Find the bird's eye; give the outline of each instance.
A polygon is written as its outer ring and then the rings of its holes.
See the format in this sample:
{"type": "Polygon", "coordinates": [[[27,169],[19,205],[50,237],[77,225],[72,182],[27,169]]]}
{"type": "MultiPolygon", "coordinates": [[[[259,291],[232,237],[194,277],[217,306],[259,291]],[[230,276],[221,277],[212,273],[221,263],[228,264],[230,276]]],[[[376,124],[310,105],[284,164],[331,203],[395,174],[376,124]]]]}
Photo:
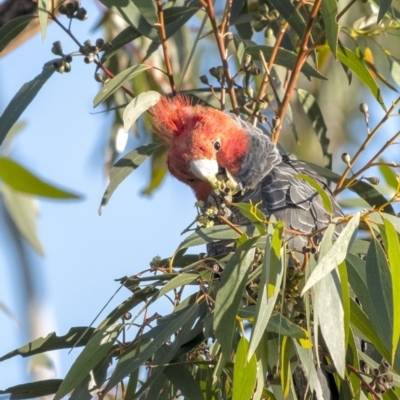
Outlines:
{"type": "Polygon", "coordinates": [[[215,150],[215,151],[219,151],[221,147],[221,143],[219,139],[217,139],[217,140],[213,142],[213,146],[215,150]]]}

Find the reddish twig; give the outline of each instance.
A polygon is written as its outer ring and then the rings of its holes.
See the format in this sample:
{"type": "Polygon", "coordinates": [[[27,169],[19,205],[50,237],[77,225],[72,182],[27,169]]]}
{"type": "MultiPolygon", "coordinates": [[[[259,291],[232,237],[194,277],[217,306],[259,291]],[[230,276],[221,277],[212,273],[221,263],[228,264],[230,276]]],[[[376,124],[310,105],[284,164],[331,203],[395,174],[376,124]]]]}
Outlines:
{"type": "Polygon", "coordinates": [[[376,399],[380,399],[381,397],[371,386],[363,377],[360,372],[360,371],[353,367],[352,365],[348,364],[345,366],[356,375],[361,382],[365,387],[369,393],[375,397],[376,399]]]}
{"type": "Polygon", "coordinates": [[[320,7],[323,0],[315,0],[314,4],[309,16],[297,59],[291,75],[289,81],[283,100],[280,107],[279,106],[277,117],[279,118],[279,122],[275,128],[272,133],[272,139],[274,143],[277,143],[282,126],[283,121],[294,89],[300,74],[301,69],[306,61],[309,54],[308,42],[311,34],[311,29],[320,7]]]}
{"type": "Polygon", "coordinates": [[[221,60],[226,82],[228,87],[228,92],[232,103],[233,111],[237,116],[239,114],[238,105],[236,95],[234,88],[234,81],[231,74],[229,67],[228,61],[227,52],[224,39],[225,35],[225,31],[219,30],[216,20],[214,8],[212,0],[207,0],[207,4],[201,2],[205,7],[210,20],[212,27],[217,43],[218,48],[220,55],[221,60]]]}
{"type": "Polygon", "coordinates": [[[161,0],[156,0],[158,17],[159,22],[158,23],[159,33],[164,56],[164,59],[167,71],[167,75],[169,80],[172,92],[176,96],[177,92],[171,65],[167,43],[167,39],[166,35],[164,17],[163,8],[161,0]]]}

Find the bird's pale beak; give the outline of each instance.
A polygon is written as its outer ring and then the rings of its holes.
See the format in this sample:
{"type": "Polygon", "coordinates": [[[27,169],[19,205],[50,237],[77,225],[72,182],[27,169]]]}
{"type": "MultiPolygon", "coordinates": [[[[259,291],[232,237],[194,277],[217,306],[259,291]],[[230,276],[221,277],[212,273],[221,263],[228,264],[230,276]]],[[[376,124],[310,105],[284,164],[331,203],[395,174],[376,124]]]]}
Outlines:
{"type": "Polygon", "coordinates": [[[198,178],[204,181],[208,182],[214,187],[217,182],[217,175],[219,171],[219,167],[218,162],[214,159],[201,159],[197,160],[192,160],[189,164],[191,172],[198,178]]]}

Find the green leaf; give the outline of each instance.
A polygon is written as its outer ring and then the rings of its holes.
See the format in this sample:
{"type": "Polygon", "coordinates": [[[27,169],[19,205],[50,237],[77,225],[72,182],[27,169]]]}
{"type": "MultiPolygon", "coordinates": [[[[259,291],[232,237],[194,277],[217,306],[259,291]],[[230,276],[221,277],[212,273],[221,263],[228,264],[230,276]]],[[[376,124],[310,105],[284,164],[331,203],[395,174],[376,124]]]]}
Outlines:
{"type": "Polygon", "coordinates": [[[138,9],[140,13],[150,25],[154,25],[154,24],[158,23],[158,19],[156,10],[155,6],[155,2],[150,1],[146,0],[132,0],[132,1],[136,6],[138,9]]]}
{"type": "Polygon", "coordinates": [[[380,5],[377,21],[378,25],[379,24],[391,6],[392,2],[392,0],[382,0],[380,1],[380,5]]]}
{"type": "MultiPolygon", "coordinates": [[[[298,55],[295,53],[282,48],[279,48],[275,61],[276,64],[287,68],[292,70],[297,60],[298,55]]],[[[261,45],[254,46],[250,46],[246,48],[246,53],[251,55],[254,60],[260,60],[260,51],[262,52],[267,62],[270,58],[273,51],[273,47],[261,45]]],[[[308,63],[305,63],[302,68],[302,72],[305,76],[309,77],[313,77],[326,80],[326,77],[324,76],[308,63]]]]}
{"type": "Polygon", "coordinates": [[[337,53],[338,35],[339,29],[338,22],[337,24],[336,19],[338,12],[337,0],[323,0],[321,7],[322,15],[325,27],[324,31],[326,36],[327,41],[330,48],[336,59],[337,53]]]}
{"type": "MultiPolygon", "coordinates": [[[[196,231],[190,235],[179,245],[179,249],[187,248],[214,242],[220,240],[232,239],[234,240],[239,238],[241,236],[231,228],[225,225],[217,225],[210,228],[203,228],[196,231]]],[[[253,225],[248,225],[246,226],[237,226],[240,230],[249,236],[251,236],[255,233],[256,229],[253,225]]]]}
{"type": "Polygon", "coordinates": [[[280,364],[280,377],[283,394],[285,398],[289,395],[289,393],[291,378],[290,356],[290,349],[292,342],[287,336],[283,336],[281,341],[280,364]]]}
{"type": "MultiPolygon", "coordinates": [[[[383,176],[387,184],[391,187],[396,190],[398,186],[397,176],[396,175],[392,168],[386,165],[379,165],[379,170],[383,176]]],[[[386,162],[382,159],[379,159],[379,162],[386,162]]]]}
{"type": "Polygon", "coordinates": [[[380,337],[374,329],[370,321],[367,316],[358,304],[352,299],[350,300],[351,324],[364,336],[365,340],[369,341],[379,352],[385,359],[390,359],[390,354],[381,340],[380,337]]]}
{"type": "Polygon", "coordinates": [[[160,93],[153,91],[145,92],[140,94],[136,97],[128,104],[123,113],[124,129],[127,132],[139,117],[146,111],[151,107],[158,103],[161,97],[160,93]]]}
{"type": "Polygon", "coordinates": [[[256,239],[251,239],[246,242],[237,248],[234,254],[227,264],[223,272],[221,280],[221,286],[217,294],[216,299],[213,324],[216,337],[221,346],[222,356],[222,360],[227,360],[230,355],[234,331],[236,326],[236,316],[246,283],[249,270],[254,258],[256,239]]]}
{"type": "MultiPolygon", "coordinates": [[[[382,328],[382,339],[388,349],[391,349],[392,339],[393,316],[392,287],[390,277],[391,273],[387,262],[385,254],[381,246],[375,238],[373,238],[366,258],[366,280],[368,293],[371,300],[372,307],[374,308],[379,323],[382,328]]],[[[392,349],[392,355],[396,350],[397,349],[392,349]]]]}
{"type": "Polygon", "coordinates": [[[46,37],[47,24],[48,20],[48,16],[49,0],[38,0],[38,14],[40,25],[42,37],[42,42],[44,42],[46,37]]]}
{"type": "Polygon", "coordinates": [[[275,306],[279,294],[281,290],[281,285],[283,277],[283,270],[281,258],[281,250],[284,224],[281,220],[275,227],[272,234],[268,232],[266,243],[264,262],[262,269],[255,315],[255,320],[252,331],[248,356],[249,358],[253,355],[257,348],[266,328],[275,306]]]}
{"type": "Polygon", "coordinates": [[[302,296],[317,282],[325,276],[327,275],[340,264],[345,260],[348,250],[351,246],[351,240],[354,236],[355,233],[358,228],[361,213],[359,212],[354,215],[340,234],[338,238],[329,251],[319,261],[316,267],[312,272],[305,285],[302,291],[302,296]]]}
{"type": "MultiPolygon", "coordinates": [[[[337,372],[342,379],[344,379],[346,364],[345,334],[344,321],[344,311],[341,299],[341,294],[338,289],[340,285],[337,274],[337,267],[343,260],[338,263],[333,262],[331,271],[322,277],[315,284],[312,289],[312,295],[314,310],[314,330],[317,331],[318,326],[321,332],[326,344],[337,372]]],[[[333,249],[332,240],[335,230],[335,225],[329,225],[320,244],[320,252],[319,257],[322,261],[332,253],[333,249]]],[[[319,268],[319,263],[313,270],[311,275],[319,268]]],[[[317,340],[314,346],[318,347],[317,340]]],[[[347,255],[343,254],[343,259],[347,255]]]]}
{"type": "Polygon", "coordinates": [[[49,351],[69,348],[83,346],[88,342],[94,331],[94,328],[80,327],[75,327],[70,329],[66,335],[62,336],[57,336],[55,332],[48,334],[46,337],[42,337],[31,342],[19,348],[8,353],[0,358],[0,362],[19,355],[23,357],[28,357],[49,351]],[[79,342],[76,341],[80,338],[79,342]]]}
{"type": "MultiPolygon", "coordinates": [[[[293,5],[292,1],[273,0],[269,0],[270,4],[271,4],[272,8],[278,10],[280,15],[287,21],[290,26],[297,34],[300,38],[303,37],[306,28],[306,24],[303,17],[299,12],[293,5]]],[[[312,41],[309,42],[312,44],[312,41]]]]}
{"type": "Polygon", "coordinates": [[[79,196],[70,192],[65,191],[49,184],[41,180],[26,169],[9,158],[0,157],[0,178],[8,185],[15,190],[25,193],[49,198],[60,199],[78,199],[79,196]]]}
{"type": "Polygon", "coordinates": [[[54,398],[54,400],[59,400],[65,396],[79,385],[85,378],[104,358],[108,354],[122,329],[125,324],[115,324],[110,326],[105,327],[92,336],[83,350],[79,355],[67,373],[63,381],[54,398]]]}
{"type": "Polygon", "coordinates": [[[345,346],[346,350],[348,345],[349,340],[350,320],[350,295],[348,278],[347,273],[346,264],[344,260],[338,267],[338,272],[340,280],[341,290],[341,300],[343,308],[344,316],[343,322],[344,322],[345,346]]]}
{"type": "Polygon", "coordinates": [[[186,272],[188,273],[184,273],[180,274],[167,283],[160,291],[158,295],[158,297],[160,297],[172,290],[178,287],[184,286],[185,285],[190,284],[196,280],[201,276],[198,272],[186,272]]]}
{"type": "MultiPolygon", "coordinates": [[[[389,220],[384,218],[384,224],[386,235],[386,241],[385,245],[389,262],[392,286],[392,300],[394,305],[400,304],[400,270],[398,267],[400,264],[400,244],[398,235],[394,227],[389,220]]],[[[396,351],[400,336],[400,315],[396,309],[396,307],[393,307],[393,313],[392,317],[393,321],[392,342],[392,352],[391,363],[393,366],[396,351]]]]}
{"type": "MultiPolygon", "coordinates": [[[[389,203],[388,205],[388,200],[372,185],[366,182],[362,181],[355,181],[357,182],[348,189],[353,191],[360,197],[373,207],[379,208],[384,207],[385,212],[395,215],[393,208],[389,203]]],[[[339,182],[340,176],[332,171],[324,167],[309,162],[305,163],[308,165],[315,171],[320,175],[332,181],[339,182]]]]}
{"type": "Polygon", "coordinates": [[[389,61],[390,61],[390,71],[393,79],[398,86],[400,86],[400,64],[395,60],[391,58],[389,61]]]}
{"type": "Polygon", "coordinates": [[[171,383],[175,386],[173,387],[180,390],[181,395],[188,399],[193,400],[204,400],[201,388],[187,368],[179,365],[170,365],[165,368],[163,372],[171,383]]]}
{"type": "Polygon", "coordinates": [[[198,305],[196,302],[193,306],[189,307],[182,312],[178,313],[166,323],[162,324],[160,331],[156,334],[152,334],[152,341],[147,344],[139,353],[134,352],[135,348],[129,349],[122,354],[106,387],[104,390],[105,393],[119,382],[138,368],[151,356],[155,353],[156,350],[178,330],[182,328],[189,319],[198,315],[199,309],[198,305]]]}
{"type": "Polygon", "coordinates": [[[8,44],[20,34],[33,19],[38,17],[34,15],[24,15],[11,19],[10,21],[0,28],[0,53],[6,48],[8,44]]]}
{"type": "Polygon", "coordinates": [[[358,57],[349,49],[343,46],[339,46],[337,54],[340,61],[354,72],[365,86],[367,86],[370,90],[375,99],[378,101],[382,108],[386,111],[381,92],[375,80],[368,69],[358,57]]]}
{"type": "Polygon", "coordinates": [[[140,64],[131,67],[121,72],[105,84],[98,94],[94,97],[93,106],[96,107],[110,96],[123,85],[129,80],[131,80],[143,72],[152,67],[144,64],[140,64]]]}
{"type": "Polygon", "coordinates": [[[322,149],[324,158],[324,166],[330,169],[332,164],[332,155],[329,151],[330,140],[327,136],[327,129],[322,112],[314,96],[302,89],[297,89],[298,99],[304,111],[308,117],[310,121],[315,132],[322,149]]]}
{"type": "Polygon", "coordinates": [[[331,215],[332,215],[332,205],[331,200],[328,194],[323,189],[314,179],[307,175],[303,174],[298,174],[294,177],[296,178],[305,180],[309,185],[315,189],[317,193],[321,196],[323,205],[327,212],[331,215]]]}
{"type": "Polygon", "coordinates": [[[233,379],[232,400],[246,400],[252,398],[252,394],[255,386],[257,373],[257,362],[254,353],[247,362],[248,357],[249,343],[243,335],[239,341],[236,353],[236,357],[234,365],[233,375],[233,379]]]}
{"type": "Polygon", "coordinates": [[[48,396],[54,394],[58,389],[62,382],[62,379],[50,379],[48,380],[44,380],[23,384],[17,385],[10,387],[5,390],[0,390],[0,395],[7,394],[11,394],[10,399],[16,400],[21,399],[28,399],[48,396]]]}
{"type": "Polygon", "coordinates": [[[151,173],[149,181],[146,187],[142,190],[142,194],[150,196],[156,188],[158,188],[166,175],[168,171],[167,166],[167,161],[166,150],[165,146],[161,146],[156,149],[152,155],[151,160],[151,173]]]}
{"type": "Polygon", "coordinates": [[[44,84],[51,76],[54,73],[53,60],[44,65],[42,72],[31,81],[24,84],[10,102],[4,111],[0,118],[0,145],[2,144],[7,134],[16,122],[23,112],[36,96],[44,84]]]}
{"type": "Polygon", "coordinates": [[[133,150],[126,154],[114,164],[110,171],[110,182],[102,198],[100,206],[98,211],[101,216],[102,207],[108,204],[108,202],[114,192],[121,182],[141,165],[160,145],[158,144],[148,144],[139,147],[133,150]]]}
{"type": "Polygon", "coordinates": [[[100,0],[104,5],[117,14],[127,22],[127,24],[133,27],[143,35],[153,40],[158,40],[158,30],[146,21],[146,20],[141,14],[139,10],[136,6],[133,1],[122,1],[117,2],[114,0],[100,0]]]}
{"type": "Polygon", "coordinates": [[[6,185],[3,185],[0,189],[4,202],[4,204],[12,220],[21,234],[38,254],[42,256],[44,255],[43,248],[37,235],[37,231],[36,220],[38,213],[37,207],[32,196],[13,190],[6,185]]]}

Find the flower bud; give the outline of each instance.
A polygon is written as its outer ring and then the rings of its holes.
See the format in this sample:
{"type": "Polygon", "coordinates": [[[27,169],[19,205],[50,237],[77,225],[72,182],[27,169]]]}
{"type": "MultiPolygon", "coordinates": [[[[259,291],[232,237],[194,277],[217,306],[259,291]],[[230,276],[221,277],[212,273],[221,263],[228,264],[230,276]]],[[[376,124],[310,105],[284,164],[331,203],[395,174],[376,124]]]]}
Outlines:
{"type": "Polygon", "coordinates": [[[367,104],[363,102],[363,103],[360,104],[359,109],[363,114],[367,114],[368,112],[368,106],[367,104]]]}
{"type": "Polygon", "coordinates": [[[89,53],[89,48],[86,46],[80,46],[79,51],[81,54],[86,55],[89,53]]]}
{"type": "Polygon", "coordinates": [[[70,63],[72,62],[73,58],[70,54],[66,55],[64,58],[65,62],[70,63]]]}
{"type": "Polygon", "coordinates": [[[272,93],[268,93],[264,96],[264,100],[269,103],[271,103],[274,99],[274,95],[272,93]]]}
{"type": "Polygon", "coordinates": [[[92,54],[88,54],[88,55],[84,57],[84,62],[88,64],[93,62],[94,60],[94,56],[92,54]]]}
{"type": "Polygon", "coordinates": [[[96,46],[100,49],[102,49],[105,43],[104,39],[100,38],[96,39],[96,46]]]}
{"type": "Polygon", "coordinates": [[[260,74],[260,69],[256,67],[252,67],[249,71],[250,74],[256,76],[260,74]]]}
{"type": "Polygon", "coordinates": [[[69,18],[72,18],[76,10],[75,7],[74,3],[68,3],[64,6],[66,7],[66,11],[68,11],[66,13],[69,18]]]}
{"type": "Polygon", "coordinates": [[[380,181],[381,180],[377,177],[365,177],[366,180],[373,185],[378,185],[380,181]]]}
{"type": "Polygon", "coordinates": [[[274,33],[272,29],[273,28],[269,28],[265,30],[264,34],[265,38],[270,39],[274,37],[274,33]]]}
{"type": "Polygon", "coordinates": [[[253,98],[254,92],[252,87],[251,86],[247,86],[245,89],[245,94],[246,92],[247,97],[252,98],[253,98]]]}
{"type": "Polygon", "coordinates": [[[245,54],[243,59],[242,62],[242,69],[246,72],[250,70],[251,69],[252,61],[252,56],[249,54],[245,54]]]}
{"type": "Polygon", "coordinates": [[[88,14],[86,9],[82,7],[78,9],[75,18],[81,21],[87,20],[86,19],[88,18],[88,14]]]}
{"type": "Polygon", "coordinates": [[[201,77],[199,78],[202,83],[206,85],[210,84],[209,83],[208,79],[206,75],[201,75],[203,76],[199,76],[201,77]]]}
{"type": "Polygon", "coordinates": [[[63,3],[58,9],[60,13],[60,14],[65,15],[67,14],[67,9],[63,3]]]}
{"type": "Polygon", "coordinates": [[[71,70],[71,64],[68,62],[64,62],[64,69],[66,73],[70,72],[71,70]]]}
{"type": "Polygon", "coordinates": [[[280,14],[278,10],[274,9],[275,10],[272,10],[269,14],[270,17],[275,20],[279,18],[280,14]]]}
{"type": "Polygon", "coordinates": [[[51,50],[53,54],[58,55],[63,55],[62,48],[62,43],[59,41],[55,41],[57,42],[54,42],[51,50]]]}
{"type": "Polygon", "coordinates": [[[259,12],[264,15],[266,16],[269,11],[269,9],[267,5],[268,4],[260,4],[259,7],[259,12]]]}
{"type": "Polygon", "coordinates": [[[89,39],[87,39],[86,41],[85,39],[84,45],[89,49],[93,46],[93,42],[89,39]]]}
{"type": "Polygon", "coordinates": [[[350,165],[351,159],[350,160],[350,155],[347,153],[343,153],[341,156],[342,161],[347,165],[350,165]]]}
{"type": "Polygon", "coordinates": [[[112,43],[110,42],[105,42],[102,48],[103,51],[107,51],[111,49],[112,47],[112,43]]]}
{"type": "Polygon", "coordinates": [[[101,74],[100,73],[96,73],[94,77],[97,82],[104,83],[104,76],[101,74]]]}

